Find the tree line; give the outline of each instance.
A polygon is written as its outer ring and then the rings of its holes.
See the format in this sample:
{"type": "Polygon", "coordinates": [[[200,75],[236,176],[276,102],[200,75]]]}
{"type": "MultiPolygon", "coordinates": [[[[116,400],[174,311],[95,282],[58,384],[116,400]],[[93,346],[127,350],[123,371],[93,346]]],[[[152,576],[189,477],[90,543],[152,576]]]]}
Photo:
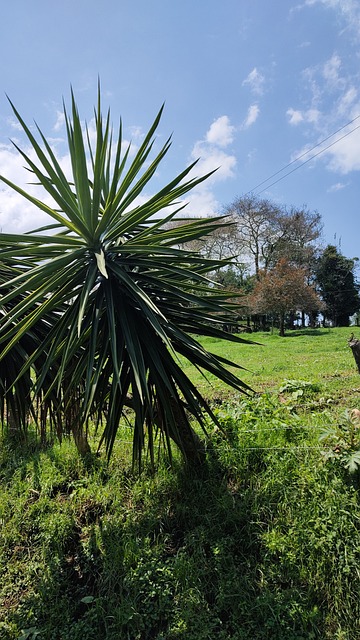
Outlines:
{"type": "Polygon", "coordinates": [[[191,248],[210,258],[224,261],[224,266],[214,274],[214,280],[238,294],[239,312],[239,322],[246,322],[248,329],[267,329],[271,326],[277,326],[281,335],[289,328],[297,324],[315,326],[321,322],[334,326],[349,326],[351,316],[360,310],[359,285],[354,274],[357,258],[346,258],[336,245],[323,246],[322,240],[323,224],[321,214],[306,207],[282,206],[252,194],[236,198],[224,210],[224,223],[222,227],[217,226],[211,234],[191,243],[191,248]]]}

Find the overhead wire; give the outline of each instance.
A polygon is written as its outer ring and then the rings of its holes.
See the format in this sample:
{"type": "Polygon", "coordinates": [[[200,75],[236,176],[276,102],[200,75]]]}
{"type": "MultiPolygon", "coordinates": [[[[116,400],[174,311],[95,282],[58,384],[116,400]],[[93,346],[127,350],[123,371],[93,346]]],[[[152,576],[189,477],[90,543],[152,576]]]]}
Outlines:
{"type": "MultiPolygon", "coordinates": [[[[278,175],[310,153],[315,149],[324,144],[328,140],[360,118],[360,114],[351,120],[312,147],[301,154],[296,158],[261,182],[244,194],[245,196],[255,192],[260,187],[276,176],[278,175]]],[[[314,154],[299,165],[279,178],[275,181],[268,185],[258,192],[258,195],[288,176],[330,148],[355,131],[360,128],[359,124],[350,131],[320,150],[318,153],[314,154]]]]}

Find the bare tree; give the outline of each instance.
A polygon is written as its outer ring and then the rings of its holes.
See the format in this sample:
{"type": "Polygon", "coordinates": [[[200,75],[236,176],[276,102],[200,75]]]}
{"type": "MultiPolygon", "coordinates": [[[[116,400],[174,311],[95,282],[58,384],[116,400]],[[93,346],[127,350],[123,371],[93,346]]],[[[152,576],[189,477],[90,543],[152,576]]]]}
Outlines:
{"type": "MultiPolygon", "coordinates": [[[[221,260],[231,258],[236,255],[238,246],[236,225],[230,216],[224,215],[214,218],[213,224],[209,226],[210,231],[203,237],[190,240],[181,246],[201,254],[206,258],[221,260]],[[221,226],[219,226],[219,219],[223,218],[221,226]]],[[[184,224],[184,222],[199,221],[199,218],[175,218],[165,226],[168,228],[176,228],[184,224]]]]}
{"type": "Polygon", "coordinates": [[[282,214],[282,209],[267,199],[261,199],[254,195],[249,195],[236,198],[231,204],[226,207],[225,212],[236,225],[236,234],[235,238],[238,244],[237,249],[237,254],[250,258],[255,272],[256,278],[259,279],[260,269],[263,268],[266,270],[269,264],[280,233],[280,221],[282,214]]]}
{"type": "Polygon", "coordinates": [[[283,213],[277,221],[279,227],[278,232],[278,237],[272,255],[272,267],[279,260],[283,258],[293,265],[301,267],[306,267],[310,273],[314,270],[315,262],[319,249],[323,225],[321,216],[317,211],[312,212],[305,206],[298,208],[293,206],[284,209],[283,213]]]}

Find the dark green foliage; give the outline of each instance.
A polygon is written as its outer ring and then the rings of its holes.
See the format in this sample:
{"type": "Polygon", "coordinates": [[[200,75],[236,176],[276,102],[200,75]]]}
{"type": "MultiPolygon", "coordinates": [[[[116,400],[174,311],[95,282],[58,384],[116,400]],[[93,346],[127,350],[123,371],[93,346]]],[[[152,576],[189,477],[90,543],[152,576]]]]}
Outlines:
{"type": "Polygon", "coordinates": [[[316,281],[323,299],[326,304],[326,308],[325,315],[327,319],[331,320],[334,326],[349,326],[349,317],[360,309],[359,286],[356,282],[354,274],[354,270],[355,264],[354,259],[347,258],[341,254],[337,248],[332,245],[328,245],[322,253],[317,262],[316,273],[316,281]]]}

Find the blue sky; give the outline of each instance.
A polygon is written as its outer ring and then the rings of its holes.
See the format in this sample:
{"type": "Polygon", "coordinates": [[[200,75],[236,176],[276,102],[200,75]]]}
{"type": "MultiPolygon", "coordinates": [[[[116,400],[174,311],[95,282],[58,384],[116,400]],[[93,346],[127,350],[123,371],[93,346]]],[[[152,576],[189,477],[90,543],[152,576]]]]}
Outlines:
{"type": "MultiPolygon", "coordinates": [[[[22,185],[27,181],[19,155],[8,140],[13,138],[26,152],[27,146],[6,99],[7,93],[28,124],[35,120],[51,141],[65,168],[68,162],[62,117],[62,98],[69,105],[70,84],[74,90],[82,117],[91,123],[99,75],[105,106],[110,107],[114,124],[122,116],[125,136],[136,148],[164,100],[166,108],[158,131],[158,146],[172,133],[174,142],[150,188],[156,190],[198,157],[197,174],[220,167],[216,174],[188,197],[187,212],[192,215],[217,214],[236,197],[251,191],[288,207],[305,205],[323,215],[324,241],[339,244],[346,257],[360,256],[360,0],[207,0],[96,0],[64,0],[60,2],[16,0],[3,6],[0,33],[0,174],[22,185]]],[[[27,231],[44,222],[44,216],[4,186],[0,187],[0,228],[5,232],[27,231]]]]}

